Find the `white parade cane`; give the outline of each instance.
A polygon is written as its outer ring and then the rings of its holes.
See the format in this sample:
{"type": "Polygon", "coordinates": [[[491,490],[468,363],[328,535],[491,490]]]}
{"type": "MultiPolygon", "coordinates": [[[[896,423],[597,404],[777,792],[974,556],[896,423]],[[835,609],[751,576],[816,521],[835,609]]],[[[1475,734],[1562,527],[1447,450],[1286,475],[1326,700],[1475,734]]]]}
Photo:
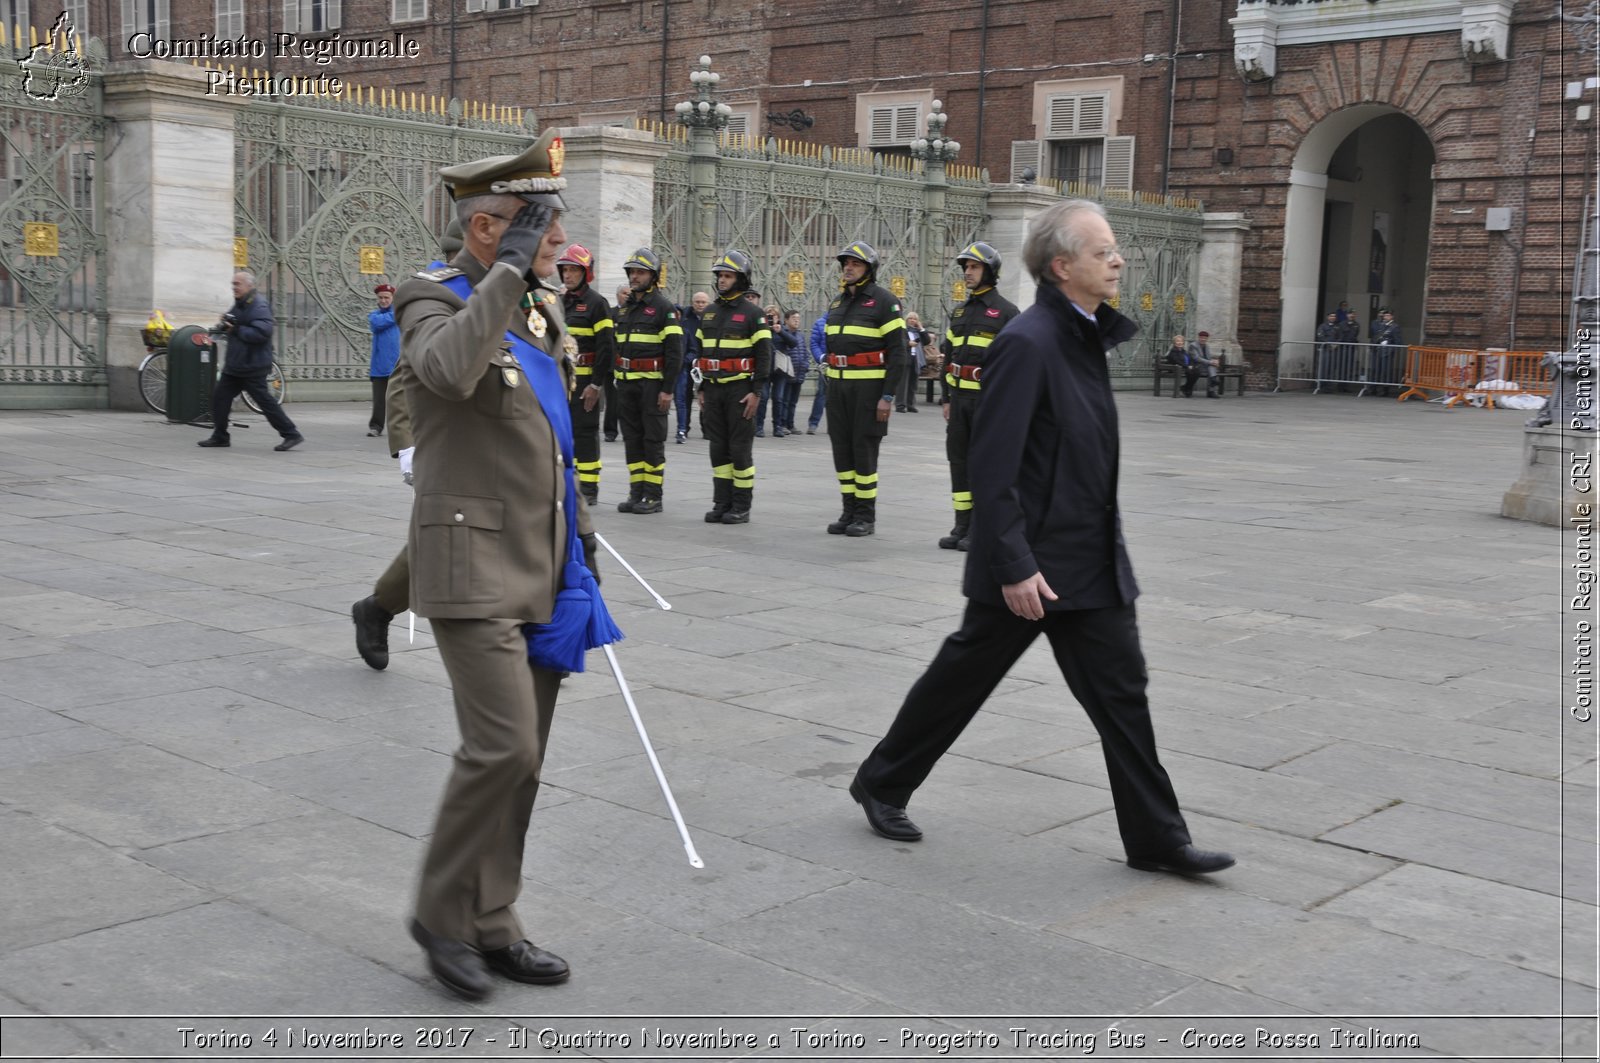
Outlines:
{"type": "Polygon", "coordinates": [[[594,533],[596,541],[608,551],[613,557],[654,599],[663,610],[670,611],[672,607],[597,531],[594,533]]]}
{"type": "Polygon", "coordinates": [[[653,747],[612,647],[608,644],[602,647],[615,677],[664,798],[684,845],[688,860],[692,867],[699,869],[705,866],[695,848],[653,747]]]}

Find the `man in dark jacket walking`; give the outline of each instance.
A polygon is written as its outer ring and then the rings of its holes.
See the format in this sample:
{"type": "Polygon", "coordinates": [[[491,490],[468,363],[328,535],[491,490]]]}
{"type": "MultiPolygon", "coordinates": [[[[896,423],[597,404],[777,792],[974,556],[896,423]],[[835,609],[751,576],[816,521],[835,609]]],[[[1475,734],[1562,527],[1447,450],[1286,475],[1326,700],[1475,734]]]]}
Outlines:
{"type": "Polygon", "coordinates": [[[270,304],[256,290],[256,278],[249,271],[239,271],[231,281],[235,302],[222,319],[222,329],[227,335],[226,360],[212,394],[212,435],[197,444],[203,447],[230,447],[229,418],[233,402],[242,391],[248,393],[262,410],[269,423],[283,439],[273,450],[287,452],[304,441],[296,426],[267,388],[266,382],[273,360],[271,339],[275,324],[270,304]]]}
{"type": "Polygon", "coordinates": [[[1232,866],[1232,855],[1195,849],[1157,752],[1146,699],[1147,679],[1133,603],[1138,592],[1121,533],[1117,502],[1119,438],[1105,352],[1132,337],[1136,326],[1106,304],[1116,294],[1123,262],[1101,206],[1084,200],[1067,200],[1049,209],[1035,222],[1024,247],[1025,264],[1039,283],[1035,304],[998,335],[990,349],[970,453],[975,508],[963,590],[969,601],[963,621],[909,693],[888,733],[860,767],[849,789],[877,833],[897,841],[916,841],[922,836],[905,811],[909,799],[1012,666],[1042,631],[1049,640],[1068,686],[1099,731],[1127,862],[1137,869],[1197,875],[1232,866]]]}

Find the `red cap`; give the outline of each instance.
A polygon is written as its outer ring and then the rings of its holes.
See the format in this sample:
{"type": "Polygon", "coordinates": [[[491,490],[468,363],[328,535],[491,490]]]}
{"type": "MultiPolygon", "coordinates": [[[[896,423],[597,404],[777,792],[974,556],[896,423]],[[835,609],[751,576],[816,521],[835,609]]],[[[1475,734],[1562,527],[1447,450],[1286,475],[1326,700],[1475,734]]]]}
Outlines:
{"type": "Polygon", "coordinates": [[[395,287],[387,283],[383,283],[375,287],[374,292],[375,294],[388,293],[392,294],[396,291],[395,287]]]}

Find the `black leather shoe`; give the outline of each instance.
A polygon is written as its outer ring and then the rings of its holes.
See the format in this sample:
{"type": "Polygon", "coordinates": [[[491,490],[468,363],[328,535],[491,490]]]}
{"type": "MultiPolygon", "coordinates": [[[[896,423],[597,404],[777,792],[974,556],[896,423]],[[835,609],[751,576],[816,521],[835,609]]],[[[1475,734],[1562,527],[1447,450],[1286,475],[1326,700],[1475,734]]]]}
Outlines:
{"type": "Polygon", "coordinates": [[[434,935],[414,919],[410,927],[413,938],[425,949],[430,970],[438,980],[454,993],[468,1000],[482,1000],[490,994],[492,983],[484,956],[464,942],[434,935]]]}
{"type": "Polygon", "coordinates": [[[291,450],[297,446],[304,442],[304,437],[299,435],[295,435],[286,438],[278,445],[273,448],[276,452],[285,452],[291,450]]]}
{"type": "Polygon", "coordinates": [[[563,959],[545,950],[541,949],[524,939],[502,949],[487,951],[481,956],[489,968],[507,978],[517,981],[532,984],[557,984],[566,981],[570,976],[570,967],[563,959]]]}
{"type": "Polygon", "coordinates": [[[843,530],[845,535],[851,537],[863,537],[875,534],[875,522],[854,520],[843,530]]]}
{"type": "Polygon", "coordinates": [[[726,506],[718,506],[714,505],[712,509],[708,511],[704,514],[704,522],[714,524],[721,523],[723,516],[728,512],[730,507],[726,506]]]}
{"type": "Polygon", "coordinates": [[[213,447],[231,447],[231,441],[224,439],[217,439],[212,436],[197,442],[197,446],[210,448],[213,447]]]}
{"type": "Polygon", "coordinates": [[[352,608],[352,616],[355,626],[355,637],[358,653],[369,666],[376,670],[384,670],[389,662],[388,641],[388,627],[394,616],[379,605],[374,595],[355,602],[352,608]]]}
{"type": "Polygon", "coordinates": [[[635,502],[630,511],[635,514],[655,514],[663,511],[663,502],[659,499],[647,498],[635,502]]]}
{"type": "Polygon", "coordinates": [[[867,793],[858,779],[854,779],[849,788],[850,795],[863,809],[870,827],[874,832],[890,840],[912,842],[921,840],[923,833],[909,820],[905,808],[893,806],[877,800],[867,793]]]}
{"type": "Polygon", "coordinates": [[[604,441],[608,443],[616,442],[617,438],[617,433],[606,433],[604,436],[604,441]]]}
{"type": "Polygon", "coordinates": [[[729,525],[738,524],[747,524],[750,520],[750,511],[747,509],[742,510],[732,509],[720,516],[720,523],[729,525]]]}
{"type": "Polygon", "coordinates": [[[1227,852],[1199,850],[1190,843],[1160,854],[1141,856],[1128,855],[1127,862],[1129,866],[1143,871],[1166,872],[1183,875],[1195,875],[1211,873],[1232,867],[1236,862],[1234,857],[1227,852]]]}
{"type": "Polygon", "coordinates": [[[370,426],[366,436],[370,438],[379,436],[382,434],[380,429],[376,428],[370,428],[370,426]]]}

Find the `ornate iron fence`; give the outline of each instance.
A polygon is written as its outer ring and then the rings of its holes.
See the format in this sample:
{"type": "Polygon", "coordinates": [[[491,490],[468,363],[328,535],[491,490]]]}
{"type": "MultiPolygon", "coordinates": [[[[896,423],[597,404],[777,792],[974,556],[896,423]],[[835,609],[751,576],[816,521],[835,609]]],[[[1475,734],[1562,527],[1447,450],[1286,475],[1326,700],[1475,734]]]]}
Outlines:
{"type": "Polygon", "coordinates": [[[100,74],[76,54],[58,50],[33,53],[20,62],[0,58],[0,337],[0,384],[7,394],[6,405],[104,405],[107,283],[102,257],[105,250],[103,164],[105,131],[100,74]]]}
{"type": "Polygon", "coordinates": [[[1136,339],[1113,350],[1110,367],[1113,379],[1136,379],[1142,383],[1149,378],[1152,360],[1165,354],[1175,333],[1182,332],[1193,341],[1200,248],[1203,242],[1201,207],[1198,201],[1140,193],[1071,189],[1071,194],[1092,193],[1085,198],[1098,198],[1104,205],[1126,260],[1116,307],[1140,326],[1136,339]]]}
{"type": "Polygon", "coordinates": [[[447,107],[400,103],[392,97],[381,102],[309,99],[301,103],[253,102],[240,110],[235,125],[237,263],[252,270],[273,306],[278,324],[276,354],[290,381],[338,381],[365,378],[370,348],[367,320],[376,283],[401,279],[437,256],[440,235],[453,215],[451,202],[436,173],[442,166],[466,159],[521,151],[535,127],[530,113],[466,118],[456,100],[447,107]]]}

